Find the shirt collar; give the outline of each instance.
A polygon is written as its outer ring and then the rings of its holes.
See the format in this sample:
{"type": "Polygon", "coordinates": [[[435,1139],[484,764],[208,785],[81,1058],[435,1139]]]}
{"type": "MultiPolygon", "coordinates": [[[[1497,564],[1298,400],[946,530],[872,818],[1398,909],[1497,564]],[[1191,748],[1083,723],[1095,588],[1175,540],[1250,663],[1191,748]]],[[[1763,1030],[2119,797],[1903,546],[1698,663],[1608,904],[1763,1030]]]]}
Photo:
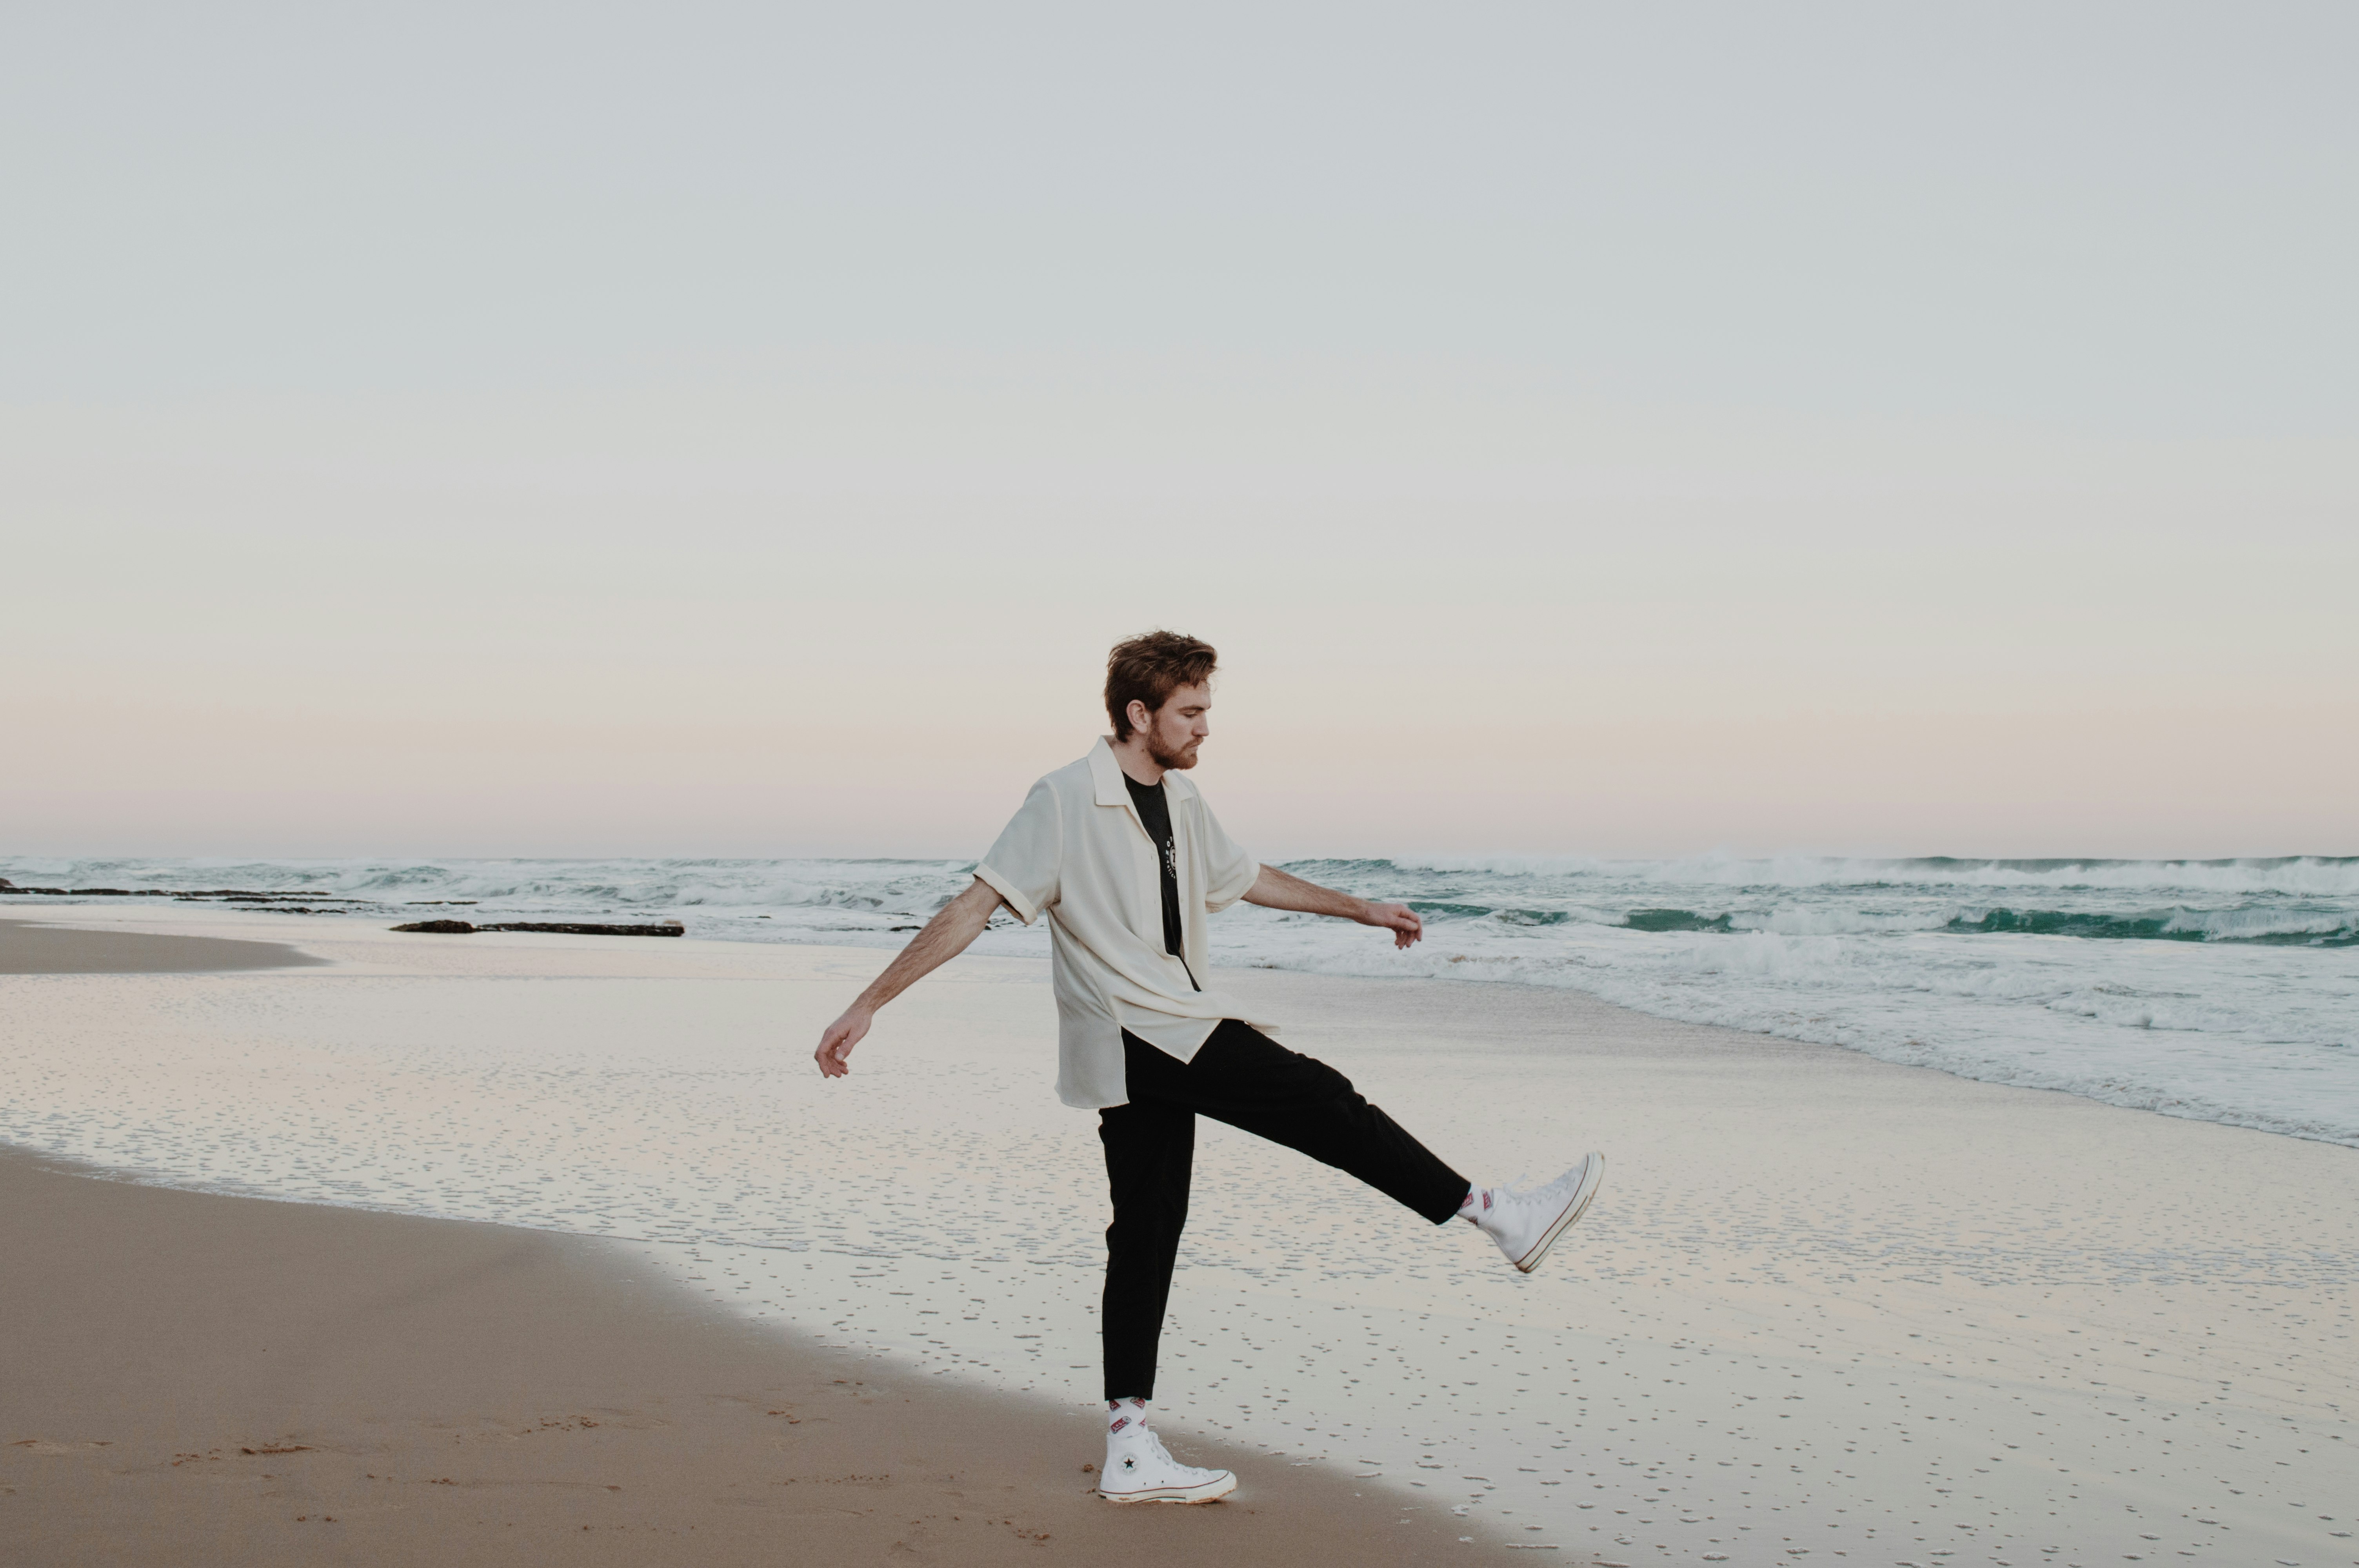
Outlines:
{"type": "MultiPolygon", "coordinates": [[[[1125,783],[1125,775],[1112,751],[1110,739],[1101,735],[1088,757],[1093,784],[1094,800],[1097,805],[1136,809],[1125,783]]],[[[1170,798],[1182,801],[1197,795],[1194,784],[1175,770],[1166,772],[1164,778],[1170,798]]]]}

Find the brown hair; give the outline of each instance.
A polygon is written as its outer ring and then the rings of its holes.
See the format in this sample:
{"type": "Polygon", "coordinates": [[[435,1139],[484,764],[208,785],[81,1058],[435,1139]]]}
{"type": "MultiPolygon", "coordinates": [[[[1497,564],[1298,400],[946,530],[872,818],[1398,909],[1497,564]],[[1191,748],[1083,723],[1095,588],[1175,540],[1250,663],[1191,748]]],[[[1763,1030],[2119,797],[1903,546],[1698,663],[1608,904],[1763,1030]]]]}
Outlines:
{"type": "Polygon", "coordinates": [[[1116,741],[1127,739],[1133,730],[1125,710],[1132,700],[1141,701],[1150,714],[1158,710],[1177,687],[1207,682],[1216,669],[1217,651],[1205,642],[1173,632],[1158,629],[1125,640],[1110,650],[1104,695],[1116,741]]]}

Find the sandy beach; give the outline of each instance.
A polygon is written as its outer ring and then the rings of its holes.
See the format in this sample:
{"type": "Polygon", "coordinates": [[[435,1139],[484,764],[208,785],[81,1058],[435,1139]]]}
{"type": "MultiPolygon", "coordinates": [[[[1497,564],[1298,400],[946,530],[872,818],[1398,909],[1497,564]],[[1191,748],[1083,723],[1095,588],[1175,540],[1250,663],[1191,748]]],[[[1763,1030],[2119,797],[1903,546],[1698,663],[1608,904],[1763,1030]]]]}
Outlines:
{"type": "Polygon", "coordinates": [[[282,915],[74,908],[44,918],[105,935],[288,943],[312,966],[64,973],[65,940],[0,930],[0,1136],[9,1142],[5,1327],[12,1346],[0,1463],[6,1533],[27,1562],[647,1559],[632,1531],[678,1530],[666,1557],[1055,1561],[1095,1551],[1386,1563],[1527,1548],[1572,1563],[2354,1563],[2353,1285],[2359,1278],[2359,1155],[2339,1147],[1962,1080],[1831,1048],[1647,1018],[1560,989],[1236,971],[1223,977],[1471,1174],[1544,1177],[1590,1144],[1608,1153],[1606,1192],[1543,1274],[1516,1277],[1463,1227],[1425,1228],[1332,1173],[1224,1130],[1208,1131],[1167,1342],[1165,1430],[1244,1479],[1236,1502],[1201,1510],[1114,1510],[1087,1498],[1102,1188],[1092,1119],[1056,1106],[1045,964],[965,958],[896,1005],[837,1086],[810,1073],[810,1040],[885,956],[875,950],[522,935],[436,938],[282,915]]]}
{"type": "Polygon", "coordinates": [[[0,1156],[0,1328],[9,1346],[0,1466],[0,1530],[12,1563],[1040,1563],[1052,1552],[1117,1553],[1143,1562],[1307,1562],[1335,1547],[1360,1562],[1437,1562],[1462,1531],[1367,1512],[1344,1477],[1304,1475],[1268,1500],[1157,1522],[1091,1498],[1063,1412],[929,1384],[715,1314],[655,1271],[632,1269],[603,1247],[533,1232],[94,1181],[13,1152],[0,1156]]]}

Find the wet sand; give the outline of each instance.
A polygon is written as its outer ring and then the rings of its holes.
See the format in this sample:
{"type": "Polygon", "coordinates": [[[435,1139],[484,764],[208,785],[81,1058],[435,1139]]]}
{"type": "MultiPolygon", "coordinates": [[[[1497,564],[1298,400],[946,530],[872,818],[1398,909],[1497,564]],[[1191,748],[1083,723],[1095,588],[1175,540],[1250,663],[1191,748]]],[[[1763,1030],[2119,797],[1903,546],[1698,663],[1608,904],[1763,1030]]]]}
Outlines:
{"type": "Polygon", "coordinates": [[[0,975],[212,972],[312,967],[327,962],[283,943],[140,931],[98,932],[16,919],[0,919],[0,975]]]}
{"type": "MultiPolygon", "coordinates": [[[[1644,1018],[1572,993],[1496,985],[1343,980],[1253,970],[1223,976],[1457,1164],[1497,1180],[1593,1142],[1609,1152],[1607,1190],[1541,1275],[1515,1276],[1463,1227],[1416,1227],[1343,1179],[1248,1139],[1208,1128],[1167,1343],[1166,1431],[1231,1452],[1256,1499],[1360,1495],[1332,1519],[1429,1519],[1484,1544],[1552,1550],[1548,1561],[1933,1563],[2359,1563],[2352,1543],[2354,1283],[2359,1281],[2359,1156],[2354,1151],[1948,1077],[1831,1049],[1644,1018]]],[[[0,1065],[0,1106],[44,1108],[16,1121],[19,1141],[219,1184],[334,1195],[615,1236],[609,1257],[724,1310],[709,1321],[794,1339],[865,1379],[1043,1411],[1042,1443],[1073,1468],[1086,1457],[1100,1196],[1089,1120],[1056,1106],[1044,964],[965,959],[895,1004],[839,1085],[810,1074],[808,1041],[886,955],[867,950],[542,937],[402,938],[349,924],[188,913],[160,929],[298,939],[334,968],[213,976],[44,977],[0,985],[0,1026],[50,1048],[0,1065]]]]}
{"type": "MultiPolygon", "coordinates": [[[[15,1568],[75,1565],[756,1563],[1421,1563],[1464,1560],[1463,1524],[1401,1511],[1336,1474],[1290,1470],[1283,1487],[1200,1509],[1115,1509],[1090,1497],[1069,1411],[883,1372],[866,1359],[723,1317],[608,1246],[523,1230],[177,1191],[89,1178],[12,1150],[0,1153],[0,1554],[15,1568]]],[[[1180,1443],[1201,1462],[1250,1464],[1217,1444],[1180,1443]]]]}

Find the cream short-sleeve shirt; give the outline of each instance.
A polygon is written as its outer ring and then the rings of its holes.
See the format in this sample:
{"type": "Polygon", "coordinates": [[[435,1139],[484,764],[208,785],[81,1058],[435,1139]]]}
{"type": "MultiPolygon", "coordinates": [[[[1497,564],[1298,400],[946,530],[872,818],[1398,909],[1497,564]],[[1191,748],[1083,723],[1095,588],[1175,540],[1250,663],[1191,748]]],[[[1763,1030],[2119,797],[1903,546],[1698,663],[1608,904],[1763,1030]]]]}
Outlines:
{"type": "Polygon", "coordinates": [[[1163,778],[1171,817],[1182,927],[1182,956],[1165,951],[1158,849],[1139,817],[1108,741],[1102,737],[1085,757],[1038,780],[975,871],[1027,925],[1046,914],[1051,933],[1053,989],[1060,1014],[1060,1097],[1067,1105],[1097,1109],[1128,1103],[1121,1034],[1125,1029],[1182,1062],[1189,1061],[1223,1018],[1237,1018],[1270,1033],[1276,1026],[1249,1015],[1208,984],[1206,916],[1233,903],[1255,883],[1260,865],[1228,838],[1193,784],[1175,771],[1163,778]]]}

